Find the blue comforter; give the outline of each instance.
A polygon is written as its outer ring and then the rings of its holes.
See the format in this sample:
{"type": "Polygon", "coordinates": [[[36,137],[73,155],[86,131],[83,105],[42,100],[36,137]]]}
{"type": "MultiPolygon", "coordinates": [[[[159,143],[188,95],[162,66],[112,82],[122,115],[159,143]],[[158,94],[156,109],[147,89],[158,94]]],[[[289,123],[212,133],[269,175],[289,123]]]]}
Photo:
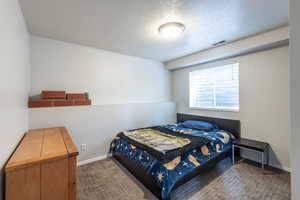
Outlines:
{"type": "Polygon", "coordinates": [[[235,138],[233,134],[223,130],[219,130],[211,132],[206,132],[182,127],[177,124],[171,125],[162,126],[179,133],[202,137],[209,139],[210,141],[209,145],[204,145],[200,148],[194,149],[176,158],[170,162],[164,164],[160,163],[157,159],[145,151],[138,148],[133,145],[122,139],[117,137],[112,141],[111,146],[111,151],[113,155],[119,155],[125,157],[133,162],[143,168],[152,179],[161,187],[162,191],[162,199],[166,199],[169,195],[173,187],[178,180],[187,174],[191,172],[211,159],[215,157],[222,152],[227,150],[231,148],[232,142],[235,138]]]}

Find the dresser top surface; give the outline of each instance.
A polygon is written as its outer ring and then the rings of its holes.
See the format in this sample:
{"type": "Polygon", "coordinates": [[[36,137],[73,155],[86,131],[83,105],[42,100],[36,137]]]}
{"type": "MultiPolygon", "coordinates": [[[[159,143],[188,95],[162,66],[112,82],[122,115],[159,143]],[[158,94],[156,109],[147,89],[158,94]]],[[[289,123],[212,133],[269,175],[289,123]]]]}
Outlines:
{"type": "Polygon", "coordinates": [[[55,127],[57,128],[52,128],[31,130],[26,133],[24,137],[8,162],[5,168],[5,171],[11,171],[17,169],[26,167],[30,165],[34,165],[53,160],[66,158],[72,156],[78,156],[78,151],[69,134],[65,127],[55,127]]]}

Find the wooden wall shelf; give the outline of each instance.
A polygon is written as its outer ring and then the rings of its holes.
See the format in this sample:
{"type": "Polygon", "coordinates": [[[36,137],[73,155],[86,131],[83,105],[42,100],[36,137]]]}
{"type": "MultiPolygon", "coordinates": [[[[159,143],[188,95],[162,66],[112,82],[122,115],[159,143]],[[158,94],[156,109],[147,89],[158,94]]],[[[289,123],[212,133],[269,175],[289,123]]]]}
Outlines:
{"type": "Polygon", "coordinates": [[[48,107],[53,107],[70,106],[80,106],[91,105],[91,100],[29,100],[28,103],[28,107],[31,108],[48,107]]]}
{"type": "Polygon", "coordinates": [[[92,100],[88,99],[87,94],[83,93],[68,93],[68,94],[64,91],[43,91],[42,90],[41,95],[34,97],[30,97],[28,101],[28,107],[30,108],[51,107],[74,106],[84,106],[91,105],[91,101],[92,100]]]}

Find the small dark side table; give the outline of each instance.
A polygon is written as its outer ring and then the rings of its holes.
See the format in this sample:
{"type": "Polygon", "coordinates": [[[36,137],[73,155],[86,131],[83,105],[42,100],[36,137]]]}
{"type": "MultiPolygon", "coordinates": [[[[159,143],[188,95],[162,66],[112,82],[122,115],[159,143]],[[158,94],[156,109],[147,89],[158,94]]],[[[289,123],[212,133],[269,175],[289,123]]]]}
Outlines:
{"type": "Polygon", "coordinates": [[[235,148],[245,149],[254,151],[262,153],[261,154],[261,166],[264,171],[264,168],[265,164],[269,165],[269,144],[264,142],[253,140],[242,138],[233,142],[232,151],[232,156],[233,164],[235,164],[235,148]]]}

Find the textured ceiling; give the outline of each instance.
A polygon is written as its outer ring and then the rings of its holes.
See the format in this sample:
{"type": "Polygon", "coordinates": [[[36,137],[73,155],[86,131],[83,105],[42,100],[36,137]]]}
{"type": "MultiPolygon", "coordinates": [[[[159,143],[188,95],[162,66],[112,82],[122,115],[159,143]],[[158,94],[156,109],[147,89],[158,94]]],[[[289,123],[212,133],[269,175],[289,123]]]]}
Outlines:
{"type": "Polygon", "coordinates": [[[165,61],[180,57],[189,54],[211,47],[213,43],[223,40],[232,41],[261,32],[279,27],[288,23],[288,0],[20,0],[21,6],[30,31],[33,34],[60,40],[107,50],[134,56],[153,59],[160,61],[165,61]],[[179,38],[175,40],[168,40],[160,36],[157,30],[160,25],[169,21],[178,21],[186,24],[186,29],[183,35],[179,38]]]}

